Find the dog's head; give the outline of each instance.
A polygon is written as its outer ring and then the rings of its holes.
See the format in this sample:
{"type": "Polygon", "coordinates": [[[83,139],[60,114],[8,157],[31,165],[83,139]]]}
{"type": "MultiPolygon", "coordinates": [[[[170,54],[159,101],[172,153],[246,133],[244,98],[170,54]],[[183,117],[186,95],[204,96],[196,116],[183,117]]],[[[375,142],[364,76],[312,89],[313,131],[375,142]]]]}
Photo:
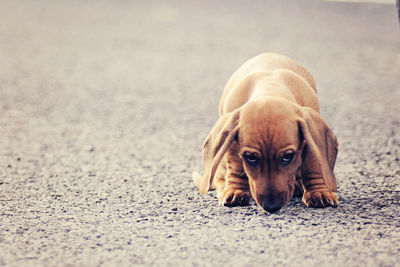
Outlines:
{"type": "Polygon", "coordinates": [[[277,211],[288,203],[293,196],[295,179],[302,172],[307,174],[307,166],[313,166],[319,170],[330,190],[336,191],[336,182],[333,172],[337,150],[337,141],[331,129],[320,116],[318,112],[278,98],[263,98],[248,102],[243,107],[221,117],[206,139],[203,148],[204,173],[199,184],[200,191],[203,195],[209,190],[217,168],[223,156],[233,142],[237,142],[239,147],[239,156],[242,161],[242,165],[248,177],[251,194],[261,208],[270,212],[277,211]]]}

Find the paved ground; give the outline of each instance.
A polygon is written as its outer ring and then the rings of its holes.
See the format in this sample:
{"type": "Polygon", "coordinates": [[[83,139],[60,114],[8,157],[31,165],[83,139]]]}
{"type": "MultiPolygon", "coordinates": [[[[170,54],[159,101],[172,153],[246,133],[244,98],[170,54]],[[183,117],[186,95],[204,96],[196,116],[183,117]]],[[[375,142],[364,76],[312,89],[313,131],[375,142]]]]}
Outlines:
{"type": "Polygon", "coordinates": [[[0,14],[0,266],[99,266],[126,265],[185,266],[195,265],[232,266],[400,266],[400,30],[394,5],[308,1],[194,1],[121,1],[112,2],[52,1],[1,1],[0,14]],[[341,206],[336,209],[307,209],[297,200],[276,214],[266,214],[253,203],[249,207],[219,208],[214,191],[201,198],[191,179],[193,169],[200,170],[201,144],[217,118],[217,106],[222,89],[230,74],[245,60],[264,51],[283,53],[297,59],[314,74],[318,86],[323,115],[333,128],[340,142],[340,150],[336,168],[341,206]]]}

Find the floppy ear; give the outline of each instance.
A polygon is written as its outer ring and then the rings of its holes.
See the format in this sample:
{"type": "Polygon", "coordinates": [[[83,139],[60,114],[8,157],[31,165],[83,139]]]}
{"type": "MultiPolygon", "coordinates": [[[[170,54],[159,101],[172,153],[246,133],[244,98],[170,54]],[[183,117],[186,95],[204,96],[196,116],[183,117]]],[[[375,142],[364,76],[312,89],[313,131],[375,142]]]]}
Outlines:
{"type": "Polygon", "coordinates": [[[193,178],[200,191],[202,195],[209,191],[213,181],[215,173],[221,160],[231,144],[234,141],[239,128],[238,123],[240,115],[240,110],[238,109],[234,111],[224,115],[219,119],[207,137],[203,145],[203,176],[196,173],[193,174],[193,178]]]}
{"type": "Polygon", "coordinates": [[[301,132],[306,142],[306,146],[303,152],[303,162],[302,171],[303,175],[314,175],[318,173],[321,175],[328,188],[333,192],[337,192],[337,184],[335,176],[333,172],[337,154],[338,152],[338,142],[333,132],[326,122],[322,118],[319,113],[310,108],[304,107],[303,110],[303,119],[298,120],[301,132]]]}

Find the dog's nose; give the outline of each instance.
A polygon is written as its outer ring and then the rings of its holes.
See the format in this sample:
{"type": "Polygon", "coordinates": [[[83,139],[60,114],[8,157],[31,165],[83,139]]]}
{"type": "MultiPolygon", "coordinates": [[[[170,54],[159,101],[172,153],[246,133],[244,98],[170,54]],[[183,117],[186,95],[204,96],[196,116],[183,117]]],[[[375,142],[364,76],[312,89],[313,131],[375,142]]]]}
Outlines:
{"type": "Polygon", "coordinates": [[[273,198],[275,199],[264,200],[262,201],[262,205],[263,209],[269,212],[273,212],[277,211],[282,207],[282,203],[281,199],[277,198],[273,198]]]}

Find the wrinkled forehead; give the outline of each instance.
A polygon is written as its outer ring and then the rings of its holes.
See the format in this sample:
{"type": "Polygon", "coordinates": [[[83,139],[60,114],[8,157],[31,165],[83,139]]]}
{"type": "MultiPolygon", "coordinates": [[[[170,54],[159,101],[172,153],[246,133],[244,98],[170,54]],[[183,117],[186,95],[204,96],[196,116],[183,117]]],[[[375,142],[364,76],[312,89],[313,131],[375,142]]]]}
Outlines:
{"type": "Polygon", "coordinates": [[[266,120],[255,123],[254,121],[250,121],[247,123],[243,123],[239,131],[240,140],[243,144],[248,146],[255,145],[261,146],[261,144],[269,146],[273,145],[276,146],[284,146],[292,144],[294,145],[298,145],[299,139],[299,130],[296,122],[287,120],[275,122],[266,120]]]}
{"type": "Polygon", "coordinates": [[[296,114],[285,109],[273,110],[263,109],[265,110],[253,110],[250,112],[242,112],[239,122],[239,141],[241,146],[246,146],[262,150],[268,149],[269,150],[278,150],[290,145],[299,146],[299,131],[296,114]]]}

